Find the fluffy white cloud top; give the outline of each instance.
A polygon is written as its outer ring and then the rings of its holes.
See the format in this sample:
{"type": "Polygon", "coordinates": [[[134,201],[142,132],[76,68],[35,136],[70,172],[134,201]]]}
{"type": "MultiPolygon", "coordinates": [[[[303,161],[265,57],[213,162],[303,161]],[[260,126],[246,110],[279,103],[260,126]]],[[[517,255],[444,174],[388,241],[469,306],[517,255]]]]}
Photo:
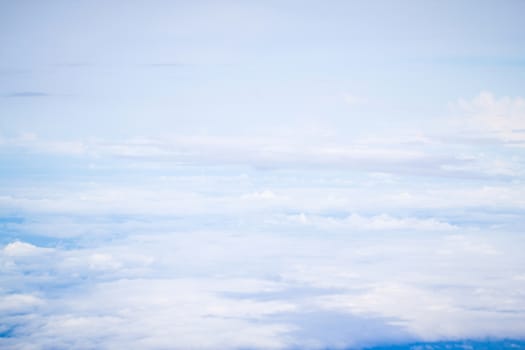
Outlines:
{"type": "Polygon", "coordinates": [[[494,236],[490,232],[458,233],[394,233],[388,230],[372,234],[348,232],[305,236],[298,232],[283,234],[261,233],[238,233],[215,231],[133,235],[85,248],[51,250],[20,242],[5,244],[1,256],[3,289],[0,304],[3,334],[0,342],[4,348],[94,347],[175,348],[213,349],[224,348],[318,348],[323,346],[358,347],[390,342],[491,337],[520,337],[524,330],[525,284],[521,250],[524,238],[517,235],[494,236]],[[311,331],[309,324],[315,316],[324,320],[311,331]],[[362,327],[375,334],[372,338],[359,331],[362,327]],[[24,252],[31,250],[32,254],[12,254],[14,248],[24,252]],[[339,321],[338,331],[329,330],[339,321]]]}

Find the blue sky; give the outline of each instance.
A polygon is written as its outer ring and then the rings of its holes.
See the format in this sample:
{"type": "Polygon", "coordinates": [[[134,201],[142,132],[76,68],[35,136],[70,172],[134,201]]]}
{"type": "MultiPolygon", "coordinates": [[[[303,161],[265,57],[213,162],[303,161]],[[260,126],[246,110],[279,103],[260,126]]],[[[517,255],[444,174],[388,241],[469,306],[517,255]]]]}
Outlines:
{"type": "Polygon", "coordinates": [[[0,313],[0,347],[8,349],[327,349],[452,347],[475,348],[521,348],[525,334],[525,220],[525,28],[521,1],[21,1],[0,1],[0,313]]]}

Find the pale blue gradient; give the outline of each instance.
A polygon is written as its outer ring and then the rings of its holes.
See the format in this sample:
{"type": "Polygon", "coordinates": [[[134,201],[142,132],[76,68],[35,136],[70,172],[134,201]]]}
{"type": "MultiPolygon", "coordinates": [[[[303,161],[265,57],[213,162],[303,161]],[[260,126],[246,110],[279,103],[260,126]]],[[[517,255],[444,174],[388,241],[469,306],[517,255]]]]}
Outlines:
{"type": "Polygon", "coordinates": [[[519,1],[0,1],[0,349],[292,349],[522,349],[525,336],[525,186],[525,2],[519,1]]]}

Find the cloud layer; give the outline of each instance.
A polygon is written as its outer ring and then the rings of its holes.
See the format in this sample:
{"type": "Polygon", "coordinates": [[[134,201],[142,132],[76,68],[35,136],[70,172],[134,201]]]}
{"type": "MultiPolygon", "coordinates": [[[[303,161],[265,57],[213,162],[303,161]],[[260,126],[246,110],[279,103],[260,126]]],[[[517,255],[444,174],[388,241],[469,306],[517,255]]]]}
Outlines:
{"type": "Polygon", "coordinates": [[[306,1],[92,1],[0,2],[0,319],[0,349],[173,349],[228,350],[265,349],[294,350],[386,348],[418,350],[521,348],[525,334],[525,236],[525,153],[524,47],[523,1],[488,2],[470,1],[306,1]]]}

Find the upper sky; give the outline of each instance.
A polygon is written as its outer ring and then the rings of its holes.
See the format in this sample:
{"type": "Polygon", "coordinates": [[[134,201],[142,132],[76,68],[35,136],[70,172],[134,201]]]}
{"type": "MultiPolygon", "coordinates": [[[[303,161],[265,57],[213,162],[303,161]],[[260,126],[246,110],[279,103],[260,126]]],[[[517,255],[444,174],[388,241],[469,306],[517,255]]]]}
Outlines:
{"type": "Polygon", "coordinates": [[[0,90],[4,98],[1,107],[3,134],[15,135],[21,131],[56,137],[110,137],[182,133],[237,134],[243,132],[258,133],[268,129],[302,129],[321,126],[347,133],[365,128],[413,127],[430,119],[440,119],[447,111],[447,104],[461,97],[470,99],[486,89],[497,96],[517,96],[523,90],[525,46],[523,16],[525,5],[522,1],[187,1],[23,1],[2,1],[0,16],[1,73],[0,90]]]}
{"type": "Polygon", "coordinates": [[[479,340],[473,346],[485,346],[484,340],[512,339],[502,347],[522,347],[525,336],[525,186],[525,1],[96,1],[0,1],[0,347],[10,349],[342,349],[432,342],[438,348],[449,341],[479,340]]]}

